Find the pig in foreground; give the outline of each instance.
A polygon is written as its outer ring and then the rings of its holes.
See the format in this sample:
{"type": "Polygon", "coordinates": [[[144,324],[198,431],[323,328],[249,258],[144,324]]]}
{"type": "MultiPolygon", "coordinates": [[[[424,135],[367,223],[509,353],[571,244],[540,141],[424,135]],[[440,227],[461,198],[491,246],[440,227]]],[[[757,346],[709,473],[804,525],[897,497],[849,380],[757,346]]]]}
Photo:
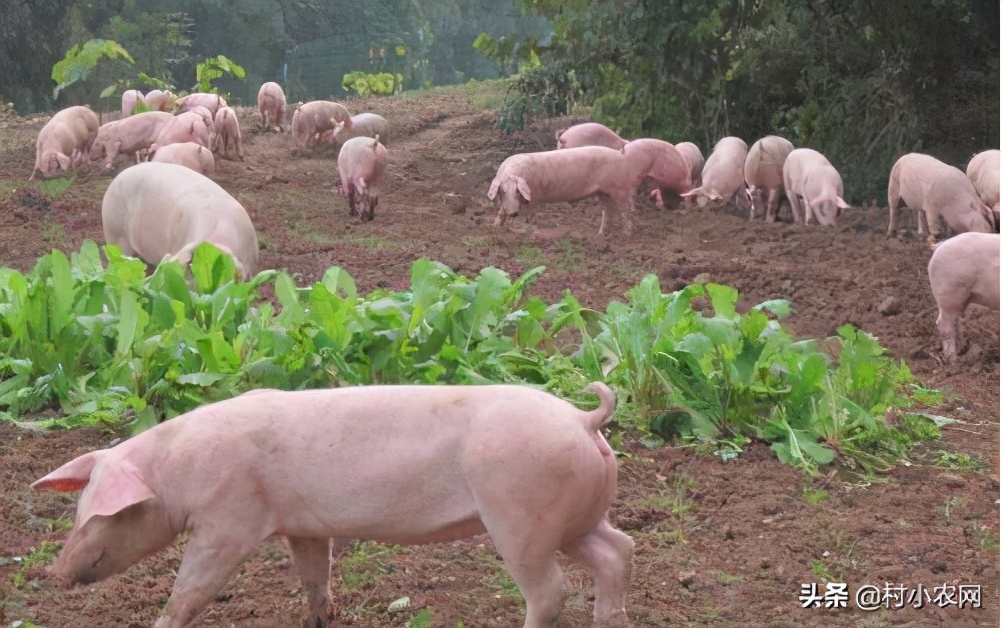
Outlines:
{"type": "Polygon", "coordinates": [[[277,128],[279,132],[284,131],[287,102],[283,89],[277,82],[265,82],[258,91],[257,102],[258,108],[262,118],[263,126],[267,129],[277,128]]]}
{"type": "Polygon", "coordinates": [[[213,149],[224,156],[228,156],[232,147],[241,161],[244,159],[241,133],[236,113],[232,108],[225,106],[218,109],[215,115],[214,121],[216,133],[213,149]]]}
{"type": "Polygon", "coordinates": [[[726,204],[744,183],[744,166],[748,151],[746,143],[738,137],[725,137],[718,141],[711,155],[706,161],[701,174],[701,186],[683,194],[683,198],[692,199],[702,208],[709,202],[716,204],[726,204]]]}
{"type": "Polygon", "coordinates": [[[310,146],[318,139],[331,131],[335,131],[342,123],[345,129],[351,128],[352,124],[351,115],[345,107],[339,103],[332,101],[311,101],[299,105],[294,112],[292,121],[293,133],[300,148],[310,146]]]}
{"type": "Polygon", "coordinates": [[[388,155],[387,149],[380,142],[378,134],[375,138],[367,137],[354,137],[343,143],[338,156],[338,168],[341,181],[341,192],[348,197],[350,216],[358,215],[357,205],[360,196],[363,204],[361,215],[362,220],[373,220],[375,208],[378,204],[382,181],[388,155]]]}
{"type": "Polygon", "coordinates": [[[197,106],[205,107],[214,117],[220,108],[227,106],[227,102],[219,94],[209,93],[203,93],[195,92],[178,99],[174,102],[174,106],[182,111],[188,111],[197,106]]]}
{"type": "Polygon", "coordinates": [[[158,135],[173,123],[174,117],[170,113],[153,111],[136,114],[123,119],[106,123],[99,127],[96,139],[90,151],[90,160],[97,160],[105,156],[104,168],[111,168],[118,155],[124,155],[134,158],[138,152],[146,150],[155,142],[162,146],[170,142],[158,142],[158,135]]]}
{"type": "Polygon", "coordinates": [[[557,149],[562,149],[589,146],[602,146],[617,150],[622,149],[628,142],[606,126],[599,123],[587,122],[556,131],[557,149]]]}
{"type": "Polygon", "coordinates": [[[648,152],[653,157],[651,169],[646,173],[645,180],[649,180],[653,185],[650,195],[659,207],[663,207],[665,197],[669,195],[679,196],[691,190],[690,167],[688,162],[672,144],[658,139],[643,138],[631,141],[625,145],[624,154],[628,156],[633,153],[648,152]]]}
{"type": "Polygon", "coordinates": [[[941,215],[950,229],[958,233],[969,232],[991,233],[994,229],[994,215],[989,207],[982,201],[970,180],[962,171],[933,157],[917,153],[910,153],[899,158],[892,168],[888,185],[888,203],[890,217],[887,236],[893,236],[896,232],[896,214],[899,203],[919,211],[919,235],[928,235],[928,240],[935,240],[940,232],[939,220],[941,215]]]}
{"type": "Polygon", "coordinates": [[[29,179],[34,180],[37,173],[47,176],[55,172],[70,170],[87,158],[98,136],[99,117],[86,106],[73,106],[57,112],[42,128],[36,141],[36,159],[29,179]]]}
{"type": "Polygon", "coordinates": [[[995,218],[995,224],[999,225],[1000,207],[1000,150],[987,150],[974,156],[969,163],[966,172],[980,198],[993,211],[995,218]]]}
{"type": "Polygon", "coordinates": [[[604,204],[599,234],[604,234],[608,209],[620,211],[626,236],[632,234],[632,215],[636,190],[653,165],[655,156],[651,151],[637,151],[627,154],[623,151],[597,146],[585,146],[576,148],[512,155],[501,164],[488,192],[488,197],[500,206],[493,225],[501,226],[509,216],[517,215],[524,208],[527,221],[532,222],[534,206],[544,203],[559,202],[573,202],[592,196],[599,196],[604,204]]]}
{"type": "Polygon", "coordinates": [[[999,311],[1000,257],[1000,235],[994,234],[968,232],[955,236],[936,245],[928,266],[930,286],[939,309],[937,325],[941,337],[944,356],[949,360],[956,356],[960,338],[960,321],[968,305],[973,303],[999,311]]]}
{"type": "Polygon", "coordinates": [[[793,143],[779,136],[770,135],[757,140],[749,150],[744,165],[744,176],[750,208],[749,220],[753,222],[760,207],[764,207],[764,218],[768,223],[776,220],[784,189],[783,167],[788,155],[794,150],[793,143]]]}
{"type": "Polygon", "coordinates": [[[526,601],[525,627],[540,628],[554,624],[562,607],[563,574],[556,557],[559,550],[595,574],[595,626],[628,626],[625,605],[634,541],[609,523],[608,513],[617,489],[617,462],[599,429],[615,411],[615,395],[602,383],[587,387],[601,398],[599,408],[585,412],[548,393],[520,386],[376,386],[300,391],[257,390],[195,410],[157,426],[114,447],[82,455],[35,482],[34,488],[70,491],[81,489],[75,524],[53,570],[73,583],[92,583],[119,572],[163,548],[185,531],[188,541],[171,595],[156,627],[177,628],[191,625],[253,549],[272,534],[287,536],[310,606],[302,625],[314,628],[331,625],[328,604],[331,558],[355,538],[406,545],[447,542],[487,532],[526,601]]]}
{"type": "Polygon", "coordinates": [[[214,171],[214,157],[212,152],[207,148],[195,142],[183,142],[160,147],[155,144],[150,147],[150,161],[175,164],[184,166],[204,175],[211,175],[214,171]]]}
{"type": "Polygon", "coordinates": [[[843,200],[843,184],[839,173],[824,155],[812,149],[802,148],[791,151],[786,158],[783,170],[783,184],[791,209],[795,223],[811,224],[812,219],[822,226],[834,226],[843,209],[847,209],[849,205],[843,200]]]}
{"type": "Polygon", "coordinates": [[[165,257],[183,264],[190,262],[194,247],[203,242],[209,242],[233,257],[238,274],[245,279],[255,275],[258,259],[258,240],[249,216],[240,203],[209,178],[184,166],[170,163],[145,162],[124,170],[113,179],[104,196],[102,207],[102,222],[106,243],[118,246],[125,255],[137,256],[150,264],[157,264],[165,257]]]}
{"type": "Polygon", "coordinates": [[[352,115],[350,125],[340,125],[325,134],[324,138],[327,142],[341,145],[349,139],[356,137],[366,137],[373,138],[378,136],[384,146],[388,145],[389,135],[390,130],[388,121],[380,115],[373,113],[366,112],[352,115]]]}
{"type": "Polygon", "coordinates": [[[144,102],[144,96],[140,90],[127,90],[123,93],[121,103],[122,117],[126,117],[134,114],[139,102],[144,102]]]}

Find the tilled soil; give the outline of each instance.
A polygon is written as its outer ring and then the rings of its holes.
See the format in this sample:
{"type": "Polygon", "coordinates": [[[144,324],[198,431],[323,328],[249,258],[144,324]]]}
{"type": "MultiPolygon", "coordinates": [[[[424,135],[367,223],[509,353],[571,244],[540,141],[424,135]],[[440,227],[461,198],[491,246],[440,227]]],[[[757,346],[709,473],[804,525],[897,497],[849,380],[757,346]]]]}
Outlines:
{"type": "MultiPolygon", "coordinates": [[[[529,227],[520,217],[497,231],[485,192],[501,160],[513,153],[550,149],[563,120],[536,121],[523,133],[506,136],[494,128],[495,113],[476,108],[462,89],[429,92],[418,97],[351,101],[351,110],[380,112],[393,125],[385,190],[371,224],[348,217],[345,200],[330,191],[337,182],[336,153],[329,149],[299,151],[289,135],[258,132],[256,111],[240,109],[246,161],[218,159],[214,179],[245,205],[262,239],[261,267],[286,269],[301,283],[317,281],[330,265],[344,266],[363,290],[407,287],[412,260],[429,256],[467,275],[491,265],[516,274],[541,263],[548,268],[531,292],[552,302],[569,289],[587,306],[601,309],[650,272],[658,275],[665,291],[697,280],[731,284],[741,292],[741,308],[774,297],[793,301],[789,326],[801,337],[824,337],[848,321],[876,335],[894,356],[905,361],[924,385],[948,392],[937,413],[964,420],[886,475],[866,481],[835,469],[815,481],[778,462],[765,445],[752,444],[734,461],[678,445],[651,451],[627,438],[613,520],[637,541],[627,609],[635,626],[684,624],[795,626],[999,625],[999,314],[972,305],[963,324],[965,353],[952,365],[939,360],[936,314],[926,272],[930,251],[911,231],[886,239],[887,208],[850,209],[833,229],[753,222],[736,209],[659,210],[639,195],[634,237],[624,238],[614,215],[606,238],[597,235],[601,209],[596,201],[542,207],[529,227]],[[803,609],[798,599],[804,583],[847,582],[851,595],[860,585],[981,585],[981,609],[945,607],[862,609],[803,609]],[[968,453],[984,465],[971,471],[936,466],[936,451],[968,453]]],[[[50,627],[151,626],[169,595],[184,545],[179,544],[104,582],[66,590],[40,565],[22,571],[17,560],[45,541],[63,541],[67,531],[54,522],[73,514],[76,495],[32,492],[27,485],[72,457],[109,444],[120,435],[96,430],[43,433],[0,423],[0,626],[20,620],[50,627]],[[27,583],[13,586],[19,572],[27,583]]],[[[403,626],[422,609],[431,613],[433,626],[521,626],[523,604],[486,536],[460,542],[412,548],[353,546],[334,582],[333,625],[403,626]],[[388,604],[407,595],[410,607],[390,613],[388,604]]],[[[79,175],[70,190],[48,196],[26,181],[34,157],[33,142],[45,119],[0,119],[0,264],[25,270],[50,249],[76,250],[85,238],[103,242],[99,204],[112,175],[92,169],[79,175]]],[[[306,600],[284,541],[275,539],[262,546],[235,574],[201,618],[201,626],[296,626],[306,600]]],[[[588,574],[568,563],[567,598],[560,626],[589,626],[592,597],[588,574]]]]}

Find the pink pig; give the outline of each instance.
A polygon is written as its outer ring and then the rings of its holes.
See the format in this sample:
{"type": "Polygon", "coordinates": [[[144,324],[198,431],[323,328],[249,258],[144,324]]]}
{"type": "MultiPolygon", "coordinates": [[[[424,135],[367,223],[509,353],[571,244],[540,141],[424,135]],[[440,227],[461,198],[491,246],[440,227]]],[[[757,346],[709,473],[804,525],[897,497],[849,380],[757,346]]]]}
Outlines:
{"type": "MultiPolygon", "coordinates": [[[[133,157],[138,153],[149,148],[157,139],[161,132],[174,121],[174,116],[165,112],[150,111],[136,114],[123,119],[106,123],[99,127],[96,139],[90,152],[90,159],[95,160],[100,159],[102,155],[106,156],[104,167],[111,168],[117,156],[121,154],[133,157]]],[[[157,142],[162,145],[170,142],[157,142]]]]}
{"type": "Polygon", "coordinates": [[[238,120],[235,111],[229,107],[222,107],[216,112],[215,119],[215,125],[216,131],[215,142],[213,149],[223,155],[228,155],[231,148],[235,149],[238,157],[241,161],[244,159],[242,148],[242,138],[238,120]]]}
{"type": "Polygon", "coordinates": [[[763,208],[766,222],[772,222],[776,220],[784,189],[783,167],[787,157],[794,149],[791,142],[779,136],[769,135],[755,142],[749,150],[744,165],[744,176],[750,208],[749,220],[753,221],[759,208],[763,208]]]}
{"type": "Polygon", "coordinates": [[[361,215],[362,220],[373,220],[375,208],[378,204],[380,192],[388,155],[387,149],[380,143],[378,134],[375,138],[365,137],[353,137],[342,144],[338,158],[338,168],[341,181],[341,193],[348,197],[350,216],[358,215],[356,195],[363,197],[363,203],[367,203],[368,209],[363,208],[361,215]]]}
{"type": "Polygon", "coordinates": [[[266,129],[277,128],[280,132],[284,130],[287,103],[285,94],[280,85],[274,82],[266,82],[260,87],[257,98],[257,105],[262,117],[263,124],[266,129]]]}
{"type": "Polygon", "coordinates": [[[812,149],[802,148],[791,151],[786,158],[783,169],[783,186],[789,202],[795,223],[810,224],[813,218],[820,226],[834,226],[843,209],[848,209],[849,205],[843,199],[843,184],[839,173],[824,155],[812,149]]]}
{"type": "Polygon", "coordinates": [[[645,176],[654,186],[650,194],[658,206],[664,207],[664,197],[668,194],[681,195],[691,190],[692,186],[689,163],[677,149],[670,143],[656,139],[643,138],[630,141],[625,145],[624,153],[628,156],[634,153],[649,152],[653,157],[652,166],[645,176]]]}
{"type": "Polygon", "coordinates": [[[214,117],[219,108],[227,106],[227,102],[220,95],[211,93],[200,93],[196,92],[187,95],[175,101],[174,106],[181,111],[188,111],[197,106],[204,106],[214,117]]]}
{"type": "Polygon", "coordinates": [[[588,146],[602,146],[617,150],[623,148],[628,142],[606,126],[598,123],[589,122],[571,126],[556,132],[557,148],[561,149],[588,146]]]}
{"type": "Polygon", "coordinates": [[[339,103],[331,101],[312,101],[298,106],[294,112],[292,121],[293,133],[300,148],[307,147],[329,131],[337,131],[338,124],[349,129],[352,125],[351,115],[345,107],[339,103]]]}
{"type": "Polygon", "coordinates": [[[1000,151],[996,149],[984,151],[974,156],[969,163],[966,172],[979,196],[986,205],[990,207],[995,217],[995,224],[999,225],[1000,205],[1000,151]]]}
{"type": "Polygon", "coordinates": [[[81,490],[75,523],[53,569],[73,583],[92,583],[119,572],[167,546],[182,532],[189,536],[171,595],[156,626],[162,628],[190,627],[252,550],[274,533],[287,538],[307,594],[308,611],[302,625],[317,628],[330,625],[329,594],[332,559],[355,538],[405,545],[447,542],[487,532],[526,601],[526,628],[553,625],[563,604],[564,574],[557,560],[558,550],[591,570],[595,581],[594,625],[606,627],[629,625],[625,607],[634,541],[609,523],[608,512],[617,492],[617,461],[599,429],[613,415],[616,395],[601,382],[587,387],[601,398],[599,408],[585,412],[551,394],[522,386],[365,386],[299,391],[257,390],[198,409],[161,424],[114,447],[81,455],[34,483],[36,489],[81,490]]]}
{"type": "Polygon", "coordinates": [[[691,182],[693,186],[697,186],[701,184],[701,178],[704,165],[704,158],[699,148],[693,143],[689,142],[675,143],[675,147],[686,160],[689,166],[691,182]]]}
{"type": "Polygon", "coordinates": [[[717,142],[711,155],[706,161],[701,174],[701,186],[683,194],[683,198],[695,200],[701,208],[709,202],[716,204],[728,203],[742,185],[744,180],[743,170],[748,151],[746,143],[738,137],[725,137],[717,142]]]}
{"type": "Polygon", "coordinates": [[[171,112],[174,106],[175,97],[173,93],[169,91],[155,90],[150,91],[144,96],[144,100],[150,111],[171,112]]]}
{"type": "Polygon", "coordinates": [[[145,102],[142,92],[138,90],[127,90],[123,93],[121,102],[122,108],[122,117],[126,117],[131,115],[134,113],[139,102],[145,102]]]}
{"type": "Polygon", "coordinates": [[[624,233],[628,236],[632,233],[632,217],[636,190],[653,165],[657,155],[650,151],[633,151],[628,154],[621,150],[598,146],[584,146],[567,149],[511,155],[501,164],[488,192],[488,198],[496,201],[499,208],[494,224],[500,227],[509,216],[517,215],[524,207],[527,220],[531,222],[534,205],[555,202],[573,202],[593,196],[599,196],[604,202],[599,234],[604,234],[608,210],[618,210],[622,216],[624,233]]]}
{"type": "Polygon", "coordinates": [[[149,148],[150,161],[176,164],[184,166],[202,174],[207,175],[214,173],[214,157],[212,151],[197,143],[189,142],[171,144],[161,147],[154,144],[149,148]]]}
{"type": "Polygon", "coordinates": [[[934,246],[934,251],[928,265],[930,286],[939,310],[937,325],[941,337],[944,356],[949,360],[956,355],[960,337],[960,321],[968,305],[972,303],[998,311],[1000,306],[1000,236],[996,234],[967,232],[944,241],[934,246]]]}
{"type": "Polygon", "coordinates": [[[83,161],[90,152],[98,136],[99,117],[86,106],[73,106],[57,112],[42,128],[36,142],[36,159],[29,179],[34,180],[38,172],[45,176],[61,170],[69,170],[83,161]]]}
{"type": "Polygon", "coordinates": [[[177,115],[162,128],[155,139],[155,143],[160,146],[164,146],[175,143],[194,142],[211,149],[210,138],[210,132],[203,119],[198,113],[189,111],[177,115]]]}

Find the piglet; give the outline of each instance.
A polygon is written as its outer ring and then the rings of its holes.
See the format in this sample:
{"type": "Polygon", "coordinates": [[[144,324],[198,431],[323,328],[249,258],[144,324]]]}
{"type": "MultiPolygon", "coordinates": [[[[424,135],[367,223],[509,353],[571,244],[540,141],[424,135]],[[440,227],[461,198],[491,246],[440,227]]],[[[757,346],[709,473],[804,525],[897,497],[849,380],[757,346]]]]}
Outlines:
{"type": "Polygon", "coordinates": [[[228,155],[231,148],[235,150],[239,159],[243,161],[242,140],[241,133],[236,113],[232,108],[224,106],[218,109],[214,118],[216,133],[213,149],[223,155],[228,155]]]}
{"type": "Polygon", "coordinates": [[[284,131],[287,102],[283,89],[277,82],[265,82],[259,90],[257,98],[257,105],[262,118],[263,126],[267,129],[277,128],[279,132],[284,131]]]}
{"type": "Polygon", "coordinates": [[[557,149],[562,149],[586,146],[602,146],[617,150],[622,149],[628,142],[613,131],[600,123],[587,122],[556,131],[557,149]]]}
{"type": "Polygon", "coordinates": [[[239,276],[245,279],[255,275],[258,259],[258,240],[251,220],[242,205],[214,181],[184,166],[170,163],[145,162],[124,170],[113,179],[104,196],[102,206],[102,223],[106,243],[118,246],[125,255],[136,255],[150,264],[157,264],[165,257],[186,265],[191,259],[193,251],[201,242],[208,242],[232,256],[239,276]]]}
{"type": "Polygon", "coordinates": [[[36,141],[36,159],[29,179],[34,180],[38,172],[45,176],[61,170],[70,170],[88,155],[98,137],[99,121],[98,115],[85,106],[74,106],[59,111],[43,126],[36,141]]]}
{"type": "Polygon", "coordinates": [[[939,309],[937,325],[941,337],[944,357],[949,361],[956,355],[960,337],[960,321],[968,305],[972,303],[998,311],[1000,306],[1000,235],[967,231],[934,246],[934,251],[928,265],[928,272],[931,289],[939,309]]]}
{"type": "Polygon", "coordinates": [[[599,408],[585,412],[550,394],[522,386],[368,386],[300,391],[257,390],[198,409],[161,424],[110,449],[83,454],[32,484],[36,488],[69,491],[82,489],[73,529],[53,569],[73,583],[92,583],[119,572],[163,548],[185,531],[188,541],[171,595],[156,627],[179,628],[191,625],[253,549],[272,534],[287,536],[310,606],[302,626],[319,628],[333,624],[328,604],[331,558],[355,538],[406,545],[447,542],[487,532],[526,601],[525,627],[540,628],[554,624],[562,607],[563,572],[556,558],[559,550],[592,571],[595,584],[594,625],[627,627],[626,598],[634,541],[611,525],[607,516],[617,490],[617,461],[599,429],[612,416],[617,400],[606,385],[594,382],[587,388],[599,396],[599,408]]]}
{"type": "Polygon", "coordinates": [[[350,216],[358,215],[357,206],[359,196],[363,198],[363,203],[368,204],[368,209],[363,208],[361,215],[362,220],[373,220],[375,208],[378,204],[380,192],[388,155],[387,149],[381,144],[378,135],[374,138],[366,137],[354,137],[343,143],[338,156],[338,168],[341,181],[341,192],[348,197],[350,216]]]}

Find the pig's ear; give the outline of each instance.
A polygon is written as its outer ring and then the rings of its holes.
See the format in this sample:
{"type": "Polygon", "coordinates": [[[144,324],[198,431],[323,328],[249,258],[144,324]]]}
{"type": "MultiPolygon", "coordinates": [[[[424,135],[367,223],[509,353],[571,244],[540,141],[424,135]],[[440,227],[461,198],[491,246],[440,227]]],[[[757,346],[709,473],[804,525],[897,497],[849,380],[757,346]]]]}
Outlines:
{"type": "Polygon", "coordinates": [[[836,200],[836,204],[838,208],[843,209],[849,209],[850,205],[845,202],[841,197],[837,197],[836,200]]]}
{"type": "Polygon", "coordinates": [[[516,188],[521,196],[523,197],[526,202],[531,202],[531,192],[528,184],[526,180],[522,177],[517,177],[516,182],[516,188]]]}
{"type": "Polygon", "coordinates": [[[98,480],[98,484],[92,495],[90,500],[79,514],[78,526],[82,526],[92,516],[112,516],[131,506],[156,497],[147,484],[140,470],[134,465],[126,461],[121,461],[116,464],[105,467],[98,480]]]}
{"type": "Polygon", "coordinates": [[[82,489],[89,483],[92,470],[97,461],[97,452],[91,452],[78,457],[67,463],[51,473],[36,481],[31,486],[31,488],[53,490],[63,492],[70,492],[82,489]]]}
{"type": "Polygon", "coordinates": [[[56,153],[55,157],[60,169],[65,170],[69,170],[71,166],[71,158],[66,155],[62,153],[56,153]]]}

